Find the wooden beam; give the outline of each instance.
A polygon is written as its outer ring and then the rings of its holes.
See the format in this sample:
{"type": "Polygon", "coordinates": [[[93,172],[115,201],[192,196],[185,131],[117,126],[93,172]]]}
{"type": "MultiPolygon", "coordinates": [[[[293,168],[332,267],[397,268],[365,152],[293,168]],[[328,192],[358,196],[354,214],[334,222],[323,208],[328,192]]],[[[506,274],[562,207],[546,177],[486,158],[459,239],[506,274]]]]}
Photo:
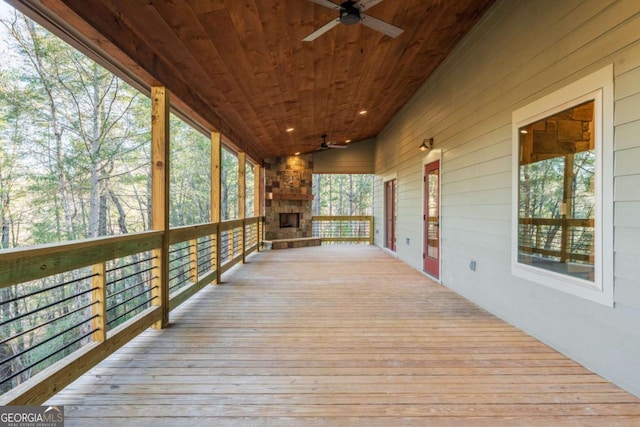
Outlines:
{"type": "Polygon", "coordinates": [[[244,219],[246,216],[246,153],[240,151],[238,154],[238,219],[244,219]]]}
{"type": "Polygon", "coordinates": [[[261,215],[261,209],[262,191],[261,182],[262,182],[261,178],[262,170],[261,166],[256,164],[254,167],[254,209],[253,216],[257,217],[261,215]]]}
{"type": "MultiPolygon", "coordinates": [[[[213,223],[219,223],[221,219],[221,196],[222,186],[221,188],[222,149],[221,136],[219,132],[211,132],[211,207],[210,218],[213,223]]],[[[221,281],[220,267],[221,259],[221,231],[219,226],[214,236],[215,246],[214,257],[212,261],[212,270],[219,272],[216,276],[215,284],[219,284],[221,281]]]]}
{"type": "MultiPolygon", "coordinates": [[[[238,155],[238,218],[242,220],[246,218],[246,152],[239,152],[238,155]]],[[[246,226],[243,224],[240,230],[241,235],[238,241],[240,245],[240,251],[242,255],[242,263],[245,263],[246,231],[246,226]]]]}
{"type": "Polygon", "coordinates": [[[163,328],[167,326],[169,321],[169,286],[168,282],[169,246],[170,242],[169,235],[169,183],[170,167],[169,163],[170,155],[170,112],[169,93],[165,87],[154,85],[151,89],[152,113],[152,199],[151,207],[152,211],[152,230],[163,231],[162,244],[160,248],[153,251],[153,264],[155,278],[152,283],[152,304],[161,306],[161,320],[154,324],[154,328],[163,328]]]}
{"type": "MultiPolygon", "coordinates": [[[[254,166],[254,209],[253,216],[257,217],[261,216],[262,190],[261,181],[262,169],[260,165],[256,164],[254,166]]],[[[260,252],[261,234],[261,221],[256,222],[256,234],[257,238],[256,245],[256,250],[260,252]]]]}
{"type": "MultiPolygon", "coordinates": [[[[572,185],[574,177],[574,154],[566,154],[564,165],[563,200],[561,210],[561,214],[563,219],[573,218],[572,214],[573,210],[573,185],[572,185]]],[[[561,232],[561,249],[560,262],[566,262],[570,259],[568,257],[571,252],[571,239],[569,239],[569,229],[566,221],[563,221],[561,232]]]]}

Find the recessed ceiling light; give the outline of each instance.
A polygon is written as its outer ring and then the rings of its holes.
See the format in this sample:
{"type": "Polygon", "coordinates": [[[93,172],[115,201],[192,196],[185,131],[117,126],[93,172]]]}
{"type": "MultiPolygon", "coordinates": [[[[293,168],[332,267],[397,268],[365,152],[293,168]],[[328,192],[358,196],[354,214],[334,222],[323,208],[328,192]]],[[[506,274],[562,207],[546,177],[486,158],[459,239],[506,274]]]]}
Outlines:
{"type": "Polygon", "coordinates": [[[367,114],[367,110],[362,110],[357,114],[363,115],[367,114]]]}
{"type": "Polygon", "coordinates": [[[288,128],[287,127],[286,132],[293,132],[294,130],[294,128],[292,127],[288,128]]]}
{"type": "Polygon", "coordinates": [[[521,129],[520,132],[522,134],[527,134],[528,132],[527,130],[523,129],[521,129]]]}
{"type": "Polygon", "coordinates": [[[347,139],[346,141],[345,139],[345,143],[350,143],[351,141],[351,139],[347,139]]]}
{"type": "Polygon", "coordinates": [[[297,156],[300,155],[301,153],[302,152],[297,152],[293,154],[297,156]]]}

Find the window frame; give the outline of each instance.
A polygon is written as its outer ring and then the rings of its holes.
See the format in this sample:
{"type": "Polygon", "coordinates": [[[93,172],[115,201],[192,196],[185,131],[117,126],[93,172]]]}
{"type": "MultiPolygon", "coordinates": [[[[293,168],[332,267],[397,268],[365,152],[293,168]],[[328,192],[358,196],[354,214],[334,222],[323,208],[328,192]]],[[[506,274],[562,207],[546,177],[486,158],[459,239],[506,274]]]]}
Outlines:
{"type": "Polygon", "coordinates": [[[613,83],[613,64],[601,69],[562,88],[522,107],[512,113],[512,230],[511,269],[512,275],[585,299],[609,306],[613,306],[613,189],[613,141],[614,125],[613,114],[614,104],[613,83]],[[594,241],[595,247],[594,278],[593,282],[524,264],[518,261],[519,191],[520,166],[519,157],[520,143],[519,128],[590,100],[594,100],[594,132],[596,160],[595,165],[595,212],[594,241]]]}

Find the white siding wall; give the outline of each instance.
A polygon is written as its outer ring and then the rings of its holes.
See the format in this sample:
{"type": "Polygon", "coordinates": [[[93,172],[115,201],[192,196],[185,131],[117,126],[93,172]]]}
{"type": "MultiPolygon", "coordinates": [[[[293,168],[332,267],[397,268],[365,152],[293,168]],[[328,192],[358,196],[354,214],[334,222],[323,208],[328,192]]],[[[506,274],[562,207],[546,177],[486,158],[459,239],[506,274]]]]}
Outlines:
{"type": "Polygon", "coordinates": [[[479,24],[377,138],[376,161],[376,243],[382,246],[382,177],[394,173],[398,176],[398,257],[418,269],[422,269],[422,153],[416,149],[424,138],[435,137],[435,148],[442,151],[442,283],[639,396],[640,393],[640,1],[585,0],[547,0],[525,1],[499,0],[479,24]],[[513,277],[510,272],[511,216],[511,112],[526,104],[587,75],[611,63],[615,66],[615,187],[604,191],[615,191],[615,308],[610,308],[513,277]],[[470,271],[467,266],[471,260],[477,261],[477,271],[470,271]]]}

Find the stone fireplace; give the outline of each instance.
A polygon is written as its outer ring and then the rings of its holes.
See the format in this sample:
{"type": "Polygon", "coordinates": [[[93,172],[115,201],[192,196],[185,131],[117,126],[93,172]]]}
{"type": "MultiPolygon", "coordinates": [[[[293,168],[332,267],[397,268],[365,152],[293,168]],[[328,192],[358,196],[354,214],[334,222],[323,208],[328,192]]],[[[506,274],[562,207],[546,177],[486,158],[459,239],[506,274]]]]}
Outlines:
{"type": "Polygon", "coordinates": [[[307,238],[312,236],[312,175],[313,163],[309,155],[265,159],[265,240],[271,240],[307,238]]]}

